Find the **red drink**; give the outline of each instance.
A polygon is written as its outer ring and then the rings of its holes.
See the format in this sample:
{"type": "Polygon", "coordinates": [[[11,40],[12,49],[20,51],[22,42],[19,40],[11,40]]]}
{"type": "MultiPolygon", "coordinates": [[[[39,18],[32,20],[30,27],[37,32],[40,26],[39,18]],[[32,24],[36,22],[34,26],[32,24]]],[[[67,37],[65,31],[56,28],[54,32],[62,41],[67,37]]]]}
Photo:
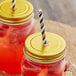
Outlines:
{"type": "Polygon", "coordinates": [[[23,51],[22,51],[24,46],[24,42],[27,37],[28,36],[33,33],[35,32],[35,28],[33,15],[32,11],[33,12],[33,8],[32,10],[33,7],[30,6],[32,6],[29,2],[20,0],[17,0],[20,2],[17,2],[17,6],[18,8],[15,12],[15,16],[16,17],[16,15],[17,15],[21,14],[21,12],[23,12],[23,9],[25,13],[24,14],[23,16],[23,13],[22,13],[22,17],[21,15],[19,16],[21,17],[14,18],[14,16],[11,16],[12,13],[10,12],[12,11],[10,6],[11,0],[7,0],[9,1],[4,1],[0,6],[1,6],[0,10],[1,8],[0,13],[1,11],[0,18],[1,22],[0,23],[0,69],[1,71],[5,71],[6,73],[13,74],[20,74],[21,72],[21,60],[23,55],[23,51]],[[24,8],[25,6],[25,5],[30,7],[31,8],[24,8]],[[26,13],[25,11],[28,9],[29,13],[26,13]],[[6,10],[6,6],[7,6],[8,14],[7,11],[4,10],[6,10]],[[23,8],[22,9],[20,5],[22,5],[23,8]],[[4,12],[7,13],[3,15],[4,12]],[[4,11],[2,11],[3,9],[4,11]],[[31,11],[29,11],[30,9],[31,11]],[[2,18],[1,16],[2,14],[2,18]],[[6,18],[7,16],[7,20],[6,18]],[[26,15],[27,14],[29,15],[26,15]]]}
{"type": "Polygon", "coordinates": [[[64,58],[59,61],[52,63],[38,63],[30,60],[24,56],[23,58],[22,65],[22,75],[20,76],[32,76],[30,75],[35,76],[63,76],[64,75],[64,71],[66,68],[65,69],[66,62],[65,58],[64,58]]]}
{"type": "Polygon", "coordinates": [[[65,58],[65,42],[63,38],[56,34],[52,33],[48,33],[50,32],[46,33],[47,41],[48,39],[49,43],[47,46],[42,46],[41,41],[41,34],[39,33],[34,34],[28,37],[25,42],[24,55],[24,56],[22,60],[22,65],[21,69],[22,71],[21,76],[32,76],[30,75],[35,76],[64,76],[64,70],[65,72],[68,68],[68,65],[66,60],[65,58]],[[62,50],[63,48],[64,50],[62,50]]]}

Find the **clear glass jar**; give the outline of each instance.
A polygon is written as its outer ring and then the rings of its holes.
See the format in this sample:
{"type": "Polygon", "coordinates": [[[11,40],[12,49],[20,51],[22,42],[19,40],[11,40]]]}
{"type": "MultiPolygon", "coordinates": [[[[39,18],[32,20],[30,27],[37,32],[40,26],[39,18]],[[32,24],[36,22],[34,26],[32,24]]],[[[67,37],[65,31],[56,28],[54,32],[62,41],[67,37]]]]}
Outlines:
{"type": "Polygon", "coordinates": [[[66,62],[65,53],[65,45],[66,47],[65,40],[63,38],[58,35],[53,33],[47,32],[46,34],[47,40],[49,44],[45,46],[44,47],[41,43],[41,38],[42,40],[41,35],[42,34],[38,33],[33,34],[26,39],[25,43],[24,52],[24,57],[23,55],[21,70],[22,70],[21,75],[22,76],[32,76],[30,75],[35,76],[64,76],[64,72],[68,70],[69,65],[67,61],[66,62]]]}
{"type": "Polygon", "coordinates": [[[68,69],[68,66],[65,58],[62,59],[56,62],[52,63],[48,63],[44,64],[46,63],[41,63],[35,62],[26,57],[25,58],[25,54],[22,61],[22,69],[21,67],[22,72],[21,76],[32,76],[30,75],[35,76],[64,76],[64,72],[68,69]]]}
{"type": "Polygon", "coordinates": [[[0,70],[3,71],[4,71],[9,74],[20,74],[21,72],[21,60],[23,55],[23,51],[22,51],[24,46],[24,42],[27,37],[31,34],[35,32],[34,16],[33,11],[33,7],[28,1],[22,0],[17,0],[17,9],[14,11],[12,11],[10,4],[11,6],[11,0],[6,0],[4,1],[0,4],[0,70]],[[28,6],[31,8],[24,8],[25,6],[28,7],[28,6]],[[10,13],[13,12],[14,12],[14,14],[10,13]],[[6,10],[7,7],[7,12],[6,10]],[[24,14],[23,12],[24,10],[24,14]]]}

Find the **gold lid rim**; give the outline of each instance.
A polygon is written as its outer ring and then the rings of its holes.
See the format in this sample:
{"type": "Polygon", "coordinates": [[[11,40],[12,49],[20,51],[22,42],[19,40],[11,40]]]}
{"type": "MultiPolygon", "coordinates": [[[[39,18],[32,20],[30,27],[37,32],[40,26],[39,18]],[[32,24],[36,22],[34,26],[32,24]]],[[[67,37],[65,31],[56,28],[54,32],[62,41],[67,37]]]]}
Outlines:
{"type": "Polygon", "coordinates": [[[66,51],[64,49],[64,53],[62,55],[55,59],[55,58],[51,60],[49,57],[49,59],[45,58],[47,59],[39,59],[29,55],[27,52],[27,51],[24,47],[23,51],[25,56],[29,58],[31,60],[35,62],[42,63],[54,63],[59,61],[63,59],[66,55],[66,51]]]}
{"type": "Polygon", "coordinates": [[[26,23],[33,19],[34,18],[34,14],[33,12],[30,16],[25,19],[16,21],[11,21],[3,19],[0,18],[0,22],[7,24],[13,25],[17,25],[26,23]]]}

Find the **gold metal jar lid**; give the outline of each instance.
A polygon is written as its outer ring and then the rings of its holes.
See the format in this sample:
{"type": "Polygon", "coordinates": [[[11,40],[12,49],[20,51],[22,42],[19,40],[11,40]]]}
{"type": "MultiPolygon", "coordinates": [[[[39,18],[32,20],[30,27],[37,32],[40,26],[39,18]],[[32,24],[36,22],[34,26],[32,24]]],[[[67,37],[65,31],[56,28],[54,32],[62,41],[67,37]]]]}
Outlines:
{"type": "Polygon", "coordinates": [[[3,1],[0,5],[0,21],[8,23],[21,23],[29,20],[33,15],[33,7],[31,3],[25,0],[16,0],[16,8],[14,12],[11,7],[12,5],[12,0],[7,0],[3,1]]]}
{"type": "Polygon", "coordinates": [[[66,44],[64,39],[60,36],[56,34],[48,32],[46,32],[46,36],[49,43],[47,46],[43,46],[42,43],[42,37],[41,33],[37,33],[33,34],[26,39],[25,44],[24,53],[31,59],[38,62],[55,62],[59,60],[64,57],[66,44]]]}

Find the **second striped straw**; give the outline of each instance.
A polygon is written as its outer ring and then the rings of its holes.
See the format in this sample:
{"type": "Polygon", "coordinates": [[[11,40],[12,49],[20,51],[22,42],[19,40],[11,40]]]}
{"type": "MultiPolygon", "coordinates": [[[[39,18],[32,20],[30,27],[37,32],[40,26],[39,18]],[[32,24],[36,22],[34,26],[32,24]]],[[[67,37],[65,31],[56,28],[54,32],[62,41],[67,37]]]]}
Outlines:
{"type": "Polygon", "coordinates": [[[15,10],[16,8],[16,0],[12,0],[12,10],[15,10]]]}
{"type": "Polygon", "coordinates": [[[42,40],[44,46],[46,46],[48,43],[46,37],[45,28],[44,21],[43,17],[44,18],[43,14],[42,9],[39,9],[38,12],[39,12],[40,24],[41,28],[42,40]]]}

